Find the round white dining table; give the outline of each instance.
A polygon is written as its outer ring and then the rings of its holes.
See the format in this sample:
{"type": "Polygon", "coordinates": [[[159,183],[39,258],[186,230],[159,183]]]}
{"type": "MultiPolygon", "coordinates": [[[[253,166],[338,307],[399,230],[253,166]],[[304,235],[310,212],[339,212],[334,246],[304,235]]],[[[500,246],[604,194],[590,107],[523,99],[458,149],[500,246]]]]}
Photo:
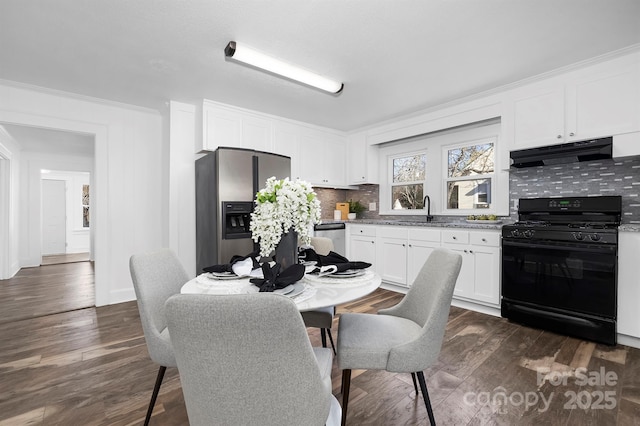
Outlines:
{"type": "MultiPolygon", "coordinates": [[[[363,297],[371,293],[381,285],[381,277],[372,271],[366,270],[361,276],[342,278],[333,277],[329,275],[321,277],[309,273],[301,280],[294,284],[297,290],[283,296],[289,296],[296,304],[301,312],[315,310],[322,308],[348,303],[363,297]]],[[[249,282],[249,278],[244,278],[221,280],[212,278],[211,275],[205,273],[185,283],[181,289],[181,294],[237,294],[258,293],[258,287],[249,282]]]]}

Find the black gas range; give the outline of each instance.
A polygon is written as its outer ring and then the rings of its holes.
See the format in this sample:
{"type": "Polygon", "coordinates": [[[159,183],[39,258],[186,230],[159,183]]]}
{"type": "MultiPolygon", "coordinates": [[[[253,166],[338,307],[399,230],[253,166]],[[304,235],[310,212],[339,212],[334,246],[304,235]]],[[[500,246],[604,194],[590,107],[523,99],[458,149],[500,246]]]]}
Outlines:
{"type": "Polygon", "coordinates": [[[541,198],[519,200],[518,222],[502,227],[502,315],[512,320],[533,326],[594,341],[615,345],[616,337],[617,293],[617,256],[618,228],[621,218],[621,196],[600,196],[592,197],[541,198]]]}

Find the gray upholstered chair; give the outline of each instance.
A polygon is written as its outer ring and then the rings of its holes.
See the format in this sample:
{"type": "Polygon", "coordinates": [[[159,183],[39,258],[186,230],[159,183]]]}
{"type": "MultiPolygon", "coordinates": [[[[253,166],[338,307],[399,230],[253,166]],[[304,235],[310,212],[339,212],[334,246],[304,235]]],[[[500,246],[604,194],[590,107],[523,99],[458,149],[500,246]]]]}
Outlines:
{"type": "Polygon", "coordinates": [[[411,373],[417,393],[415,378],[417,374],[430,422],[435,426],[435,421],[427,390],[423,371],[437,360],[443,340],[454,288],[462,263],[462,256],[447,249],[438,248],[429,256],[405,297],[394,307],[378,311],[378,315],[370,314],[344,313],[340,316],[338,336],[338,367],[343,370],[342,385],[343,389],[342,424],[346,423],[347,410],[352,369],[373,369],[401,373],[411,373]]]}
{"type": "Polygon", "coordinates": [[[312,348],[296,304],[283,295],[259,293],[239,295],[175,295],[166,302],[168,325],[174,347],[189,420],[191,426],[208,425],[269,425],[286,426],[340,424],[340,405],[331,392],[331,380],[332,352],[327,348],[312,348]]]}
{"type": "Polygon", "coordinates": [[[154,362],[160,365],[144,424],[148,426],[163,378],[167,367],[173,367],[177,366],[167,327],[164,304],[169,297],[180,293],[181,286],[190,279],[176,255],[170,249],[162,249],[153,252],[131,256],[129,264],[132,279],[137,299],[137,303],[143,328],[145,339],[150,357],[154,362]]]}
{"type": "MultiPolygon", "coordinates": [[[[307,328],[308,327],[320,328],[321,336],[322,346],[327,347],[326,339],[328,335],[334,353],[335,355],[336,351],[331,331],[332,324],[336,309],[335,306],[328,307],[311,311],[302,312],[302,317],[307,328]]],[[[325,237],[311,237],[311,245],[318,255],[328,255],[330,251],[334,251],[334,245],[332,239],[325,237]]]]}

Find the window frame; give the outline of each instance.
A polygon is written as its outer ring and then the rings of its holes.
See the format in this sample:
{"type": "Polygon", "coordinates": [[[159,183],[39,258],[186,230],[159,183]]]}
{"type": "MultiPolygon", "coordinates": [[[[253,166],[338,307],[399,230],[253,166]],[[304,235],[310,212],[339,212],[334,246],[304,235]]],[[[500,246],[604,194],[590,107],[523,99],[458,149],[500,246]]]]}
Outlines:
{"type": "MultiPolygon", "coordinates": [[[[496,214],[496,201],[493,196],[497,190],[497,155],[496,155],[498,140],[498,136],[488,136],[475,139],[450,144],[442,145],[442,172],[441,176],[443,185],[442,210],[442,214],[456,216],[460,216],[490,214],[496,214]],[[493,144],[493,172],[473,175],[454,177],[449,177],[449,151],[455,149],[485,144],[493,144]],[[490,184],[486,184],[488,189],[483,193],[491,200],[486,208],[458,209],[449,208],[448,191],[449,184],[452,182],[462,182],[477,181],[480,180],[489,180],[490,184]]],[[[479,192],[474,195],[474,205],[482,204],[478,201],[479,192]]]]}
{"type": "Polygon", "coordinates": [[[413,212],[422,211],[424,208],[416,209],[393,209],[393,191],[394,187],[413,185],[422,185],[422,190],[423,198],[426,191],[426,187],[428,172],[428,155],[426,149],[420,149],[418,150],[387,155],[387,164],[388,176],[387,185],[388,191],[387,193],[388,197],[385,202],[385,209],[395,212],[413,212]],[[393,182],[394,166],[394,160],[402,158],[413,157],[416,156],[425,156],[424,167],[425,167],[424,174],[425,178],[422,180],[399,182],[393,182]],[[388,201],[390,204],[386,204],[388,201]]]}

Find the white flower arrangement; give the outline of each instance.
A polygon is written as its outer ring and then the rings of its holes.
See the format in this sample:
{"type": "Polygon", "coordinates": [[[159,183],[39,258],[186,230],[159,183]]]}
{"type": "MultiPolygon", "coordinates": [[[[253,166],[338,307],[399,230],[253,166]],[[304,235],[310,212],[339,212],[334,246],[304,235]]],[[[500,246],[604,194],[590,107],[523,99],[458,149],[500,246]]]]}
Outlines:
{"type": "Polygon", "coordinates": [[[251,215],[250,228],[253,240],[260,244],[260,254],[267,257],[275,248],[280,241],[282,235],[292,229],[297,232],[303,244],[310,244],[310,230],[312,225],[320,222],[321,212],[320,203],[310,184],[302,180],[291,181],[287,178],[279,180],[271,176],[266,182],[266,186],[256,194],[254,211],[251,215]]]}

